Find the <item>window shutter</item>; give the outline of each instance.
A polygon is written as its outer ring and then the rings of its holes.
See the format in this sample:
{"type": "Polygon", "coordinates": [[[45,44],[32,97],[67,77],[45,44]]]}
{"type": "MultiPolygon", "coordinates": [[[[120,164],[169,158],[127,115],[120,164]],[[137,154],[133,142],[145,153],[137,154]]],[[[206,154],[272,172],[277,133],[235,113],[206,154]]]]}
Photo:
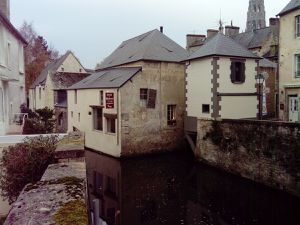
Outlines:
{"type": "Polygon", "coordinates": [[[147,108],[155,108],[156,99],[157,91],[152,89],[150,89],[149,88],[148,93],[147,108]]]}
{"type": "Polygon", "coordinates": [[[245,81],[245,72],[246,68],[245,67],[245,63],[242,63],[241,66],[241,82],[244,83],[245,81]]]}
{"type": "Polygon", "coordinates": [[[235,76],[236,72],[236,67],[235,62],[231,62],[231,68],[230,66],[231,71],[231,75],[230,76],[232,84],[233,83],[236,81],[236,74],[235,76]]]}

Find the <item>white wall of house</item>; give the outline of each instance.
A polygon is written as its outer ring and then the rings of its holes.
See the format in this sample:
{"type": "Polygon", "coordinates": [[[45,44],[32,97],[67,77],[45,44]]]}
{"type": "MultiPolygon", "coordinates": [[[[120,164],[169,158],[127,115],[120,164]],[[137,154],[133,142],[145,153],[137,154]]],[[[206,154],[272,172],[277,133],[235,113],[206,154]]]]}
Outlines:
{"type": "Polygon", "coordinates": [[[2,108],[0,111],[0,135],[6,133],[8,129],[9,118],[12,118],[13,114],[20,112],[20,105],[25,103],[25,82],[24,53],[23,46],[22,42],[15,37],[7,28],[0,23],[0,93],[0,105],[2,108]]]}
{"type": "MultiPolygon", "coordinates": [[[[280,109],[280,119],[288,120],[289,106],[289,101],[288,96],[293,95],[298,96],[298,101],[300,104],[300,76],[296,77],[295,74],[297,66],[295,56],[300,54],[300,37],[296,37],[296,17],[300,15],[300,9],[298,9],[280,17],[280,26],[279,45],[280,49],[279,60],[279,70],[280,104],[284,105],[284,109],[280,109]]],[[[299,115],[299,121],[300,119],[300,113],[299,115]]]]}
{"type": "MultiPolygon", "coordinates": [[[[219,68],[217,72],[220,76],[217,80],[218,86],[217,93],[234,94],[238,96],[222,96],[220,102],[220,114],[221,118],[235,119],[248,118],[255,118],[257,115],[257,105],[258,103],[257,96],[243,96],[244,93],[256,93],[256,88],[255,86],[256,82],[255,77],[257,73],[256,68],[257,65],[255,59],[247,59],[245,62],[246,69],[245,74],[246,79],[244,83],[238,84],[232,83],[230,76],[231,74],[231,59],[226,57],[220,57],[217,61],[219,68]]],[[[204,58],[191,61],[187,68],[186,87],[187,117],[207,118],[211,118],[211,113],[213,113],[212,105],[213,91],[212,93],[213,83],[212,81],[213,77],[212,72],[213,68],[212,63],[213,58],[204,58]],[[210,113],[202,113],[202,104],[209,105],[210,113]]]]}
{"type": "Polygon", "coordinates": [[[186,94],[187,116],[201,118],[211,118],[211,114],[202,113],[202,104],[208,104],[211,106],[212,102],[211,99],[213,96],[211,89],[212,89],[212,81],[211,83],[212,76],[211,72],[212,68],[211,63],[212,59],[208,58],[206,59],[196,60],[191,62],[187,67],[186,88],[186,94]]]}
{"type": "MultiPolygon", "coordinates": [[[[257,65],[256,61],[253,59],[246,59],[245,65],[246,69],[245,74],[245,82],[238,84],[232,83],[230,76],[231,72],[230,65],[231,67],[231,62],[230,58],[221,57],[218,61],[219,68],[218,72],[220,75],[218,81],[219,85],[218,92],[221,93],[256,93],[256,81],[255,77],[257,73],[256,69],[257,65]]],[[[256,118],[258,111],[257,107],[258,103],[257,96],[233,96],[235,97],[227,96],[222,96],[220,103],[221,108],[220,112],[221,118],[233,119],[250,118],[256,118]]]]}
{"type": "Polygon", "coordinates": [[[60,72],[80,73],[86,73],[86,72],[82,65],[81,65],[73,54],[69,54],[68,56],[62,64],[58,69],[57,71],[60,72]]]}
{"type": "Polygon", "coordinates": [[[120,122],[118,118],[116,121],[116,133],[112,133],[108,132],[107,127],[107,122],[104,114],[112,114],[117,115],[119,106],[118,101],[118,93],[117,89],[86,89],[82,90],[68,90],[68,131],[72,131],[74,127],[84,132],[85,132],[85,146],[92,149],[97,150],[110,155],[117,157],[119,157],[121,153],[120,130],[119,128],[120,126],[120,122]],[[103,95],[104,97],[103,101],[104,105],[103,111],[103,131],[95,130],[94,125],[94,117],[95,115],[92,106],[100,106],[100,91],[103,91],[103,95]],[[105,97],[106,93],[114,93],[114,109],[109,109],[105,108],[105,97]],[[76,96],[77,91],[77,98],[76,96]]]}
{"type": "MultiPolygon", "coordinates": [[[[32,88],[32,94],[29,95],[30,108],[35,110],[36,109],[40,109],[46,107],[53,109],[54,107],[54,97],[53,84],[49,74],[48,74],[45,85],[35,87],[35,94],[34,96],[34,91],[32,88]],[[41,95],[39,94],[40,90],[41,87],[41,95]]],[[[52,71],[52,73],[58,72],[73,73],[86,73],[85,69],[82,66],[75,56],[71,52],[58,68],[56,71],[52,71]]]]}

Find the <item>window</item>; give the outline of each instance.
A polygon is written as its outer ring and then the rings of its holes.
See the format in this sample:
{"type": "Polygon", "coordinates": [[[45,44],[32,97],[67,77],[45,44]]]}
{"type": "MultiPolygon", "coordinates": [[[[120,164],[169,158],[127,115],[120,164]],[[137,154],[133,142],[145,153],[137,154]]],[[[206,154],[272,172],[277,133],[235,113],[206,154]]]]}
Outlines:
{"type": "Polygon", "coordinates": [[[74,97],[74,103],[77,104],[77,90],[75,90],[74,97]]]}
{"type": "Polygon", "coordinates": [[[5,66],[5,44],[4,29],[1,23],[0,26],[0,65],[5,66]]]}
{"type": "Polygon", "coordinates": [[[61,71],[63,72],[64,71],[64,67],[61,67],[61,71]]]}
{"type": "Polygon", "coordinates": [[[93,187],[94,194],[98,196],[102,196],[103,190],[103,176],[102,174],[95,171],[93,171],[94,184],[93,187]]]}
{"type": "Polygon", "coordinates": [[[176,124],[176,105],[168,105],[167,108],[167,124],[170,126],[175,126],[176,124]]]}
{"type": "Polygon", "coordinates": [[[140,89],[140,106],[142,107],[146,107],[147,105],[148,93],[148,89],[140,89]]]}
{"type": "Polygon", "coordinates": [[[93,109],[94,123],[94,129],[97,130],[102,131],[103,129],[103,115],[102,108],[95,108],[93,109]]]}
{"type": "Polygon", "coordinates": [[[296,16],[295,19],[295,33],[296,31],[295,36],[296,38],[300,37],[300,15],[298,16],[296,16]]]}
{"type": "Polygon", "coordinates": [[[60,91],[56,91],[56,97],[55,104],[63,105],[67,106],[67,91],[63,90],[58,90],[60,91]]]}
{"type": "Polygon", "coordinates": [[[58,117],[58,125],[61,126],[63,125],[63,113],[60,113],[58,117]]]}
{"type": "Polygon", "coordinates": [[[81,67],[79,70],[80,74],[82,71],[81,67]]]}
{"type": "Polygon", "coordinates": [[[103,106],[104,104],[104,96],[103,91],[100,91],[100,105],[103,106]]]}
{"type": "Polygon", "coordinates": [[[210,105],[208,104],[203,104],[202,107],[202,113],[206,113],[209,114],[210,112],[210,105]]]}
{"type": "Polygon", "coordinates": [[[115,197],[117,194],[116,179],[115,179],[111,177],[107,176],[106,179],[106,188],[105,193],[112,197],[115,197]]]}
{"type": "Polygon", "coordinates": [[[19,53],[18,51],[19,57],[19,73],[24,74],[24,51],[23,46],[20,42],[19,45],[19,53]]]}
{"type": "Polygon", "coordinates": [[[71,111],[71,116],[73,119],[73,111],[71,111]]]}
{"type": "Polygon", "coordinates": [[[300,54],[296,54],[298,55],[295,55],[295,77],[300,78],[300,54]]]}
{"type": "Polygon", "coordinates": [[[106,116],[107,131],[109,133],[116,133],[116,126],[115,128],[116,124],[116,119],[112,118],[107,118],[106,116]]]}
{"type": "Polygon", "coordinates": [[[155,108],[156,101],[156,97],[157,93],[156,90],[151,89],[147,89],[144,88],[140,89],[140,106],[143,107],[151,108],[155,108]]]}
{"type": "Polygon", "coordinates": [[[8,68],[10,69],[11,67],[11,44],[9,41],[7,44],[7,49],[6,62],[8,63],[6,63],[8,68]]]}
{"type": "Polygon", "coordinates": [[[78,122],[80,122],[80,113],[78,113],[78,122]]]}
{"type": "Polygon", "coordinates": [[[240,61],[233,61],[231,64],[231,79],[232,83],[244,83],[245,81],[245,63],[240,61]]]}
{"type": "Polygon", "coordinates": [[[39,87],[39,99],[41,99],[41,87],[39,87]]]}

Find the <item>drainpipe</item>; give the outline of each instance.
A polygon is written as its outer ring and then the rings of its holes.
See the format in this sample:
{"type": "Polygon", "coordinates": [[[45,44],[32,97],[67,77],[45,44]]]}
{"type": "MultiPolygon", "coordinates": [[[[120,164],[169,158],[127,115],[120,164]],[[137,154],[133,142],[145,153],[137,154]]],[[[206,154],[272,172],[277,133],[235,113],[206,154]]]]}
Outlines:
{"type": "Polygon", "coordinates": [[[119,100],[119,96],[120,92],[118,87],[117,92],[117,145],[119,145],[120,141],[119,143],[120,132],[119,134],[120,130],[120,125],[119,125],[121,122],[121,115],[119,115],[120,113],[120,108],[119,110],[120,106],[119,100]]]}

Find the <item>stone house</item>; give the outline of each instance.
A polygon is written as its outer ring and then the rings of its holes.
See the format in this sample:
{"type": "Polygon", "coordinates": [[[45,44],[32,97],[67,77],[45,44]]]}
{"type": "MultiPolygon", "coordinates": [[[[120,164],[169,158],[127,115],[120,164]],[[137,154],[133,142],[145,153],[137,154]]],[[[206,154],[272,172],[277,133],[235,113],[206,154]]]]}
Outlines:
{"type": "Polygon", "coordinates": [[[259,57],[229,37],[219,33],[208,41],[198,50],[189,56],[187,63],[186,76],[186,105],[187,117],[186,130],[196,132],[196,118],[211,118],[215,119],[220,118],[234,119],[251,118],[256,118],[258,114],[259,104],[256,86],[256,76],[258,72],[258,63],[259,57]]]}
{"type": "Polygon", "coordinates": [[[280,19],[279,52],[280,50],[279,63],[279,69],[280,107],[280,119],[292,122],[296,122],[300,121],[299,107],[300,89],[300,2],[296,0],[291,0],[283,10],[279,13],[280,19]]]}
{"type": "Polygon", "coordinates": [[[183,118],[185,106],[184,95],[184,82],[185,64],[181,62],[189,56],[185,50],[158,30],[154,30],[123,42],[119,47],[98,66],[94,74],[69,88],[68,95],[69,130],[78,129],[85,132],[85,147],[117,157],[137,155],[174,149],[179,147],[183,139],[183,118]]]}
{"type": "Polygon", "coordinates": [[[25,39],[21,35],[18,31],[11,23],[9,19],[10,8],[9,7],[9,0],[0,0],[0,135],[7,134],[10,130],[10,124],[15,116],[20,112],[20,105],[25,103],[25,79],[24,56],[24,46],[27,44],[25,39]]]}
{"type": "Polygon", "coordinates": [[[89,75],[79,61],[71,51],[67,51],[64,55],[50,63],[46,67],[37,78],[29,90],[29,106],[31,110],[41,109],[47,107],[51,109],[54,109],[56,121],[56,132],[67,132],[67,93],[66,88],[78,82],[83,79],[89,75]]]}

